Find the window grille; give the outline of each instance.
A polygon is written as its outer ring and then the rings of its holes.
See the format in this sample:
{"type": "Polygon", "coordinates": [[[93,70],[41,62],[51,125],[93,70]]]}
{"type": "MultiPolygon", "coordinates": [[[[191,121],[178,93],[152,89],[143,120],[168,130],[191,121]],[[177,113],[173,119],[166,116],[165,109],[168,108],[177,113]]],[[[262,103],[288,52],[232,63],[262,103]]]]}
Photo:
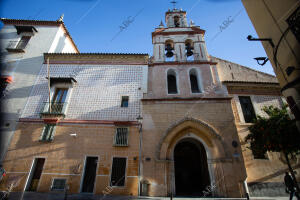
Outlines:
{"type": "Polygon", "coordinates": [[[241,104],[242,110],[244,117],[246,123],[252,123],[255,118],[256,120],[256,117],[254,109],[252,104],[251,99],[249,96],[239,96],[240,104],[241,104]]]}
{"type": "Polygon", "coordinates": [[[64,190],[66,185],[66,179],[54,179],[51,187],[51,190],[64,190]]]}
{"type": "Polygon", "coordinates": [[[300,43],[300,7],[298,7],[296,11],[287,19],[287,22],[292,32],[295,36],[299,43],[300,43]]]}
{"type": "Polygon", "coordinates": [[[48,141],[52,141],[54,137],[54,134],[56,126],[51,124],[47,124],[47,126],[46,124],[41,135],[40,141],[44,141],[46,142],[48,141]]]}
{"type": "Polygon", "coordinates": [[[128,128],[118,128],[117,127],[114,141],[114,145],[117,146],[128,146],[128,128]]]}

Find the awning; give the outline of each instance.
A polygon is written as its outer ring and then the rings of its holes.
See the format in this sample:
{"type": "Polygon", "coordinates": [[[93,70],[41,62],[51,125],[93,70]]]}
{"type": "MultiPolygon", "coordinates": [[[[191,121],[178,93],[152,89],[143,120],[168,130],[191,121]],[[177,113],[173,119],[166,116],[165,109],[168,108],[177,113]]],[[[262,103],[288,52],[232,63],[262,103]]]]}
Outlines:
{"type": "Polygon", "coordinates": [[[29,33],[27,32],[31,33],[38,32],[36,28],[32,26],[15,26],[16,30],[17,28],[17,33],[18,35],[23,32],[26,32],[29,33]]]}

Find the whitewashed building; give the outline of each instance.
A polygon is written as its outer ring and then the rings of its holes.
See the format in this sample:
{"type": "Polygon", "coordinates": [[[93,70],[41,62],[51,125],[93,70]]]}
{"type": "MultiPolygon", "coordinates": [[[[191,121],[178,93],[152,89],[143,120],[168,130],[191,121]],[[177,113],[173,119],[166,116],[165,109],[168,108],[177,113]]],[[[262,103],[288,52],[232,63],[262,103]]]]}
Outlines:
{"type": "Polygon", "coordinates": [[[4,149],[0,149],[0,163],[3,158],[5,150],[15,130],[16,124],[23,110],[28,97],[43,63],[43,53],[52,53],[56,52],[67,53],[80,53],[62,20],[62,18],[56,21],[23,20],[2,18],[1,20],[4,25],[0,31],[1,71],[1,91],[3,91],[1,98],[2,108],[2,119],[0,127],[2,135],[0,142],[4,149]]]}

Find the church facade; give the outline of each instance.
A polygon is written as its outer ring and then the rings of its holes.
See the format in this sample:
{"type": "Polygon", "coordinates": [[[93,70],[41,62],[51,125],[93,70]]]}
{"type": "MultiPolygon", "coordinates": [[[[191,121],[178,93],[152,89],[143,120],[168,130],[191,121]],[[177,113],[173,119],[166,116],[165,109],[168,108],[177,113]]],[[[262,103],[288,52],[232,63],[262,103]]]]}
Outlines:
{"type": "Polygon", "coordinates": [[[204,38],[205,31],[192,23],[188,24],[185,11],[174,9],[166,12],[166,26],[162,22],[152,34],[153,54],[150,58],[147,54],[57,53],[45,53],[41,69],[23,112],[19,119],[17,128],[3,163],[8,175],[1,186],[8,182],[10,177],[20,177],[20,183],[14,190],[19,191],[62,192],[68,187],[69,193],[87,193],[121,195],[223,197],[244,197],[248,194],[258,196],[284,195],[284,187],[281,183],[286,168],[279,154],[256,155],[248,149],[244,139],[248,132],[248,127],[256,115],[263,115],[262,108],[267,105],[282,106],[285,101],[281,96],[279,86],[275,77],[234,63],[210,56],[207,51],[204,38]]]}

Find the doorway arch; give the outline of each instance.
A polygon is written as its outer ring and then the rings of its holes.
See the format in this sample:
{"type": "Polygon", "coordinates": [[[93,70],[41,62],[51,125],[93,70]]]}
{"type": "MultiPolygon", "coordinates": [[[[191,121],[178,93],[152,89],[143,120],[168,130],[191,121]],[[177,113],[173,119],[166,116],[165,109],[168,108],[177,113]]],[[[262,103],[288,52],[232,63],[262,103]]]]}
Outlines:
{"type": "Polygon", "coordinates": [[[205,192],[211,181],[209,172],[208,168],[207,157],[206,151],[202,143],[194,139],[188,138],[189,139],[184,139],[177,143],[174,149],[174,157],[175,179],[175,190],[177,196],[203,196],[203,192],[205,192]]]}

